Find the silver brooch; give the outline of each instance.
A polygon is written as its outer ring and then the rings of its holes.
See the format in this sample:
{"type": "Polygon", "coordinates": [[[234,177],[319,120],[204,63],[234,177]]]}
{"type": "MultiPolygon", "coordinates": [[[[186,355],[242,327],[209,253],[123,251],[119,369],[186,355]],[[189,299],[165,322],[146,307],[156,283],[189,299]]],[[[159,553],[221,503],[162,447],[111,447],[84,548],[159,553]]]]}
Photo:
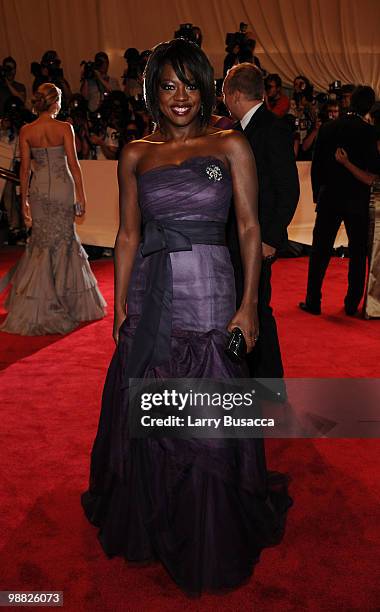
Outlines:
{"type": "Polygon", "coordinates": [[[209,180],[220,181],[223,177],[222,172],[219,166],[215,165],[208,165],[206,169],[206,173],[208,177],[209,180]]]}

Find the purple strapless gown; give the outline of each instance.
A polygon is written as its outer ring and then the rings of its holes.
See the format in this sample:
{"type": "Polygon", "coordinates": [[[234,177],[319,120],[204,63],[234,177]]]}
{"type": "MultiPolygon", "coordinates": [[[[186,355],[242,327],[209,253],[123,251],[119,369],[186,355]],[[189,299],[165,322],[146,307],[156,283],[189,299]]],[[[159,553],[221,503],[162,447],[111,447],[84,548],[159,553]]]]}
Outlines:
{"type": "MultiPolygon", "coordinates": [[[[236,587],[249,578],[263,548],[280,542],[284,532],[286,513],[292,502],[287,491],[288,477],[266,470],[263,439],[129,439],[127,432],[128,398],[127,366],[134,358],[132,343],[141,314],[151,257],[143,257],[138,253],[128,294],[128,315],[120,331],[120,340],[109,369],[104,389],[99,427],[92,452],[89,490],[81,498],[88,520],[100,528],[99,539],[108,556],[121,555],[133,562],[159,559],[182,590],[190,595],[236,587]]],[[[172,325],[170,339],[170,356],[162,364],[145,367],[143,375],[150,378],[225,378],[247,376],[244,366],[235,364],[224,354],[227,336],[226,327],[235,311],[234,274],[227,246],[193,243],[192,250],[170,253],[172,272],[172,325]]],[[[138,179],[139,199],[143,220],[201,221],[226,222],[232,195],[231,177],[222,162],[212,157],[194,157],[177,166],[169,165],[147,171],[138,179]]]]}

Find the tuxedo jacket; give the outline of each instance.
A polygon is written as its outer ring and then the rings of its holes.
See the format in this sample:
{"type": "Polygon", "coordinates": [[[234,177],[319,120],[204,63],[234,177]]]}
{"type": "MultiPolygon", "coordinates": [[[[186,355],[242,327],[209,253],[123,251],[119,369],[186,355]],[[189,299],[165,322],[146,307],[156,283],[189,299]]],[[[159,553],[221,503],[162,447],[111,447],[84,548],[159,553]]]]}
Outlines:
{"type": "Polygon", "coordinates": [[[356,178],[341,164],[335,160],[335,152],[338,147],[343,147],[346,151],[351,162],[360,168],[375,174],[380,174],[380,158],[377,148],[377,137],[375,128],[367,123],[360,116],[353,114],[349,114],[336,120],[328,122],[321,127],[316,141],[311,170],[313,193],[313,198],[317,205],[318,209],[328,206],[329,208],[337,206],[348,208],[368,207],[370,192],[370,188],[356,178]]]}
{"type": "MultiPolygon", "coordinates": [[[[266,108],[264,103],[254,114],[244,132],[250,144],[256,161],[259,191],[258,198],[258,213],[262,241],[278,249],[287,244],[287,228],[293,217],[299,198],[299,181],[294,152],[292,135],[288,126],[284,120],[278,118],[266,108]]],[[[235,214],[232,206],[227,228],[227,238],[232,260],[234,265],[238,297],[238,303],[241,296],[243,283],[235,214]]]]}

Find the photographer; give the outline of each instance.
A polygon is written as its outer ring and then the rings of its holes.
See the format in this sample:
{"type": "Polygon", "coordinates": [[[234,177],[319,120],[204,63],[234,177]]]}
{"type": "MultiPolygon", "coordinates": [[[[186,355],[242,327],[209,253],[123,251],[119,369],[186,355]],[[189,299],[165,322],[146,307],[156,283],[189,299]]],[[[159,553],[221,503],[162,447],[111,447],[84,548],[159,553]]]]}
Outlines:
{"type": "Polygon", "coordinates": [[[305,137],[302,142],[302,145],[300,149],[298,154],[297,161],[311,161],[313,156],[314,149],[317,137],[320,129],[323,124],[330,120],[329,111],[329,106],[325,106],[320,108],[315,121],[308,131],[305,137]]]}
{"type": "Polygon", "coordinates": [[[295,123],[297,131],[299,135],[299,139],[301,146],[313,125],[315,125],[317,116],[317,109],[313,94],[313,86],[305,76],[299,75],[294,80],[293,85],[294,89],[292,98],[290,102],[290,106],[289,113],[295,116],[295,123]]]}
{"type": "Polygon", "coordinates": [[[89,159],[91,150],[91,143],[88,116],[88,110],[86,100],[79,94],[74,94],[70,100],[68,110],[69,116],[67,120],[73,127],[75,135],[75,143],[78,159],[89,159]]]}
{"type": "Polygon", "coordinates": [[[12,97],[18,97],[24,104],[26,100],[26,86],[16,81],[15,79],[17,66],[15,60],[9,56],[4,59],[0,68],[0,118],[4,113],[4,108],[7,101],[12,97]]]}
{"type": "Polygon", "coordinates": [[[95,114],[90,126],[90,141],[95,148],[95,158],[99,160],[116,160],[119,152],[121,135],[124,129],[126,122],[130,120],[130,113],[128,107],[128,102],[123,93],[119,91],[116,91],[107,96],[103,103],[95,114]]]}
{"type": "Polygon", "coordinates": [[[58,87],[62,92],[62,109],[65,110],[72,95],[71,89],[68,81],[64,78],[64,74],[61,65],[61,61],[56,50],[50,50],[45,52],[41,59],[40,64],[33,62],[31,66],[31,72],[35,77],[32,88],[33,93],[34,95],[40,85],[46,83],[52,83],[58,87]]]}
{"type": "Polygon", "coordinates": [[[234,33],[227,33],[225,42],[227,55],[225,56],[223,73],[225,77],[229,69],[238,64],[247,62],[255,65],[264,73],[259,60],[254,54],[256,43],[253,32],[248,32],[248,24],[241,22],[239,26],[239,31],[234,33]]]}
{"type": "MultiPolygon", "coordinates": [[[[24,107],[24,103],[19,97],[13,96],[5,102],[3,116],[0,120],[0,141],[2,149],[6,149],[8,153],[9,161],[8,169],[18,175],[20,160],[18,137],[21,127],[26,123],[33,121],[34,115],[24,107]]],[[[8,220],[8,244],[25,244],[26,232],[24,226],[21,211],[19,187],[12,181],[6,180],[2,193],[0,188],[0,198],[8,220]]]]}
{"type": "Polygon", "coordinates": [[[228,71],[235,65],[239,64],[239,56],[240,48],[239,43],[235,41],[236,42],[231,44],[227,45],[226,50],[227,54],[224,59],[223,77],[226,77],[228,71]]]}
{"type": "Polygon", "coordinates": [[[94,112],[98,110],[104,99],[107,95],[114,91],[121,90],[117,79],[108,75],[109,63],[108,55],[104,52],[99,52],[95,55],[94,62],[81,62],[82,69],[80,93],[87,100],[89,111],[94,112]]]}
{"type": "Polygon", "coordinates": [[[300,309],[318,316],[321,312],[322,285],[330,259],[335,239],[342,221],[344,221],[348,237],[350,259],[349,263],[348,288],[344,302],[346,315],[355,316],[365,288],[370,190],[336,159],[336,149],[343,148],[354,165],[360,169],[377,175],[380,170],[380,159],[377,148],[377,135],[375,129],[364,120],[375,101],[375,93],[370,86],[358,86],[353,93],[350,113],[338,119],[328,122],[321,128],[316,142],[311,170],[313,199],[317,206],[317,214],[313,234],[313,243],[309,261],[308,282],[305,302],[300,302],[300,309]]]}
{"type": "Polygon", "coordinates": [[[202,46],[203,39],[203,35],[201,30],[199,26],[195,26],[191,23],[181,23],[179,29],[174,32],[174,38],[182,38],[188,41],[193,42],[198,45],[198,48],[202,46]]]}
{"type": "Polygon", "coordinates": [[[126,96],[138,100],[142,95],[143,91],[141,79],[142,74],[140,58],[140,52],[135,48],[130,48],[125,51],[124,56],[126,67],[122,78],[123,80],[123,89],[126,96]]]}
{"type": "Polygon", "coordinates": [[[344,84],[341,88],[341,113],[344,114],[348,113],[350,111],[351,101],[352,94],[355,89],[355,85],[351,83],[349,84],[344,84]]]}

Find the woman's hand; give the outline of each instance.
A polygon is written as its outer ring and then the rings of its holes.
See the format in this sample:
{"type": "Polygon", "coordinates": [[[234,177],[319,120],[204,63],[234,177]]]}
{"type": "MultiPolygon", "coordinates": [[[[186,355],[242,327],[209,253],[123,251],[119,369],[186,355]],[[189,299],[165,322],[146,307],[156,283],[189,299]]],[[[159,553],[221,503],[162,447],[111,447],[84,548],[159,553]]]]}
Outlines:
{"type": "Polygon", "coordinates": [[[344,166],[346,166],[349,161],[348,155],[347,155],[346,151],[342,148],[337,148],[336,152],[335,153],[335,160],[344,166]]]}
{"type": "Polygon", "coordinates": [[[26,227],[28,229],[32,227],[32,220],[30,206],[28,201],[26,201],[22,206],[22,212],[24,223],[26,227]]]}
{"type": "Polygon", "coordinates": [[[247,345],[247,351],[248,353],[252,351],[257,341],[259,334],[259,325],[257,311],[257,306],[252,306],[250,307],[240,307],[239,309],[229,323],[226,329],[231,333],[235,327],[240,328],[243,333],[245,341],[247,345]]]}
{"type": "Polygon", "coordinates": [[[114,314],[113,333],[113,338],[115,342],[116,345],[118,345],[119,339],[119,332],[120,328],[126,317],[126,313],[119,313],[115,312],[114,314]]]}
{"type": "Polygon", "coordinates": [[[82,201],[77,201],[75,204],[75,216],[77,217],[83,217],[86,211],[86,203],[85,201],[81,202],[82,201]]]}

